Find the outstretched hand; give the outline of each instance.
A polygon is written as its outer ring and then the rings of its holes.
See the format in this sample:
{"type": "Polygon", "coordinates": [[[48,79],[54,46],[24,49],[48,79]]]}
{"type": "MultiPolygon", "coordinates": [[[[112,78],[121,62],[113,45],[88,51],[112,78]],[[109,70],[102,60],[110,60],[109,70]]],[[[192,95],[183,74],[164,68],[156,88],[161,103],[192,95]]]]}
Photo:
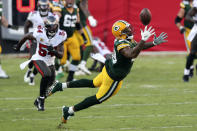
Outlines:
{"type": "Polygon", "coordinates": [[[159,44],[167,42],[166,38],[168,37],[167,33],[163,32],[157,37],[156,38],[156,34],[154,34],[154,38],[153,43],[155,45],[159,45],[159,44]]]}
{"type": "Polygon", "coordinates": [[[141,29],[141,40],[147,41],[152,35],[155,34],[154,29],[152,29],[152,26],[150,27],[149,28],[147,26],[145,27],[144,31],[141,29]],[[148,29],[147,28],[148,28],[148,29]]]}

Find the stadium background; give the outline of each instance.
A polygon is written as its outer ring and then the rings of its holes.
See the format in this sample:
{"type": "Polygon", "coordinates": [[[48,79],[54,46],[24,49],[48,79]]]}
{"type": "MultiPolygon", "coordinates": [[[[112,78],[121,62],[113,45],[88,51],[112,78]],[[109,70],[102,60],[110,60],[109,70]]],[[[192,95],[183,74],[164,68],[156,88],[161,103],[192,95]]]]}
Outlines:
{"type": "MultiPolygon", "coordinates": [[[[174,23],[174,19],[179,9],[179,4],[182,0],[164,0],[166,1],[158,0],[101,0],[89,0],[89,8],[92,14],[98,21],[98,26],[92,29],[94,36],[99,36],[107,45],[112,51],[113,47],[113,41],[114,39],[111,33],[111,27],[113,23],[117,20],[122,19],[129,21],[134,27],[135,31],[135,38],[137,41],[140,40],[140,29],[145,27],[140,23],[139,16],[140,11],[144,8],[149,8],[152,13],[152,20],[150,24],[154,27],[158,35],[163,31],[168,33],[168,43],[163,44],[150,49],[147,51],[186,51],[183,36],[179,32],[174,23]]],[[[23,26],[28,13],[22,9],[27,6],[27,12],[29,12],[28,8],[31,8],[30,4],[32,1],[36,3],[36,0],[3,0],[4,8],[4,14],[8,19],[9,23],[14,24],[20,25],[20,31],[13,31],[3,28],[2,33],[2,38],[12,40],[17,40],[21,38],[23,34],[23,29],[22,24],[23,26]]],[[[10,48],[16,41],[6,41],[3,45],[4,50],[3,53],[7,53],[11,51],[10,48]]]]}

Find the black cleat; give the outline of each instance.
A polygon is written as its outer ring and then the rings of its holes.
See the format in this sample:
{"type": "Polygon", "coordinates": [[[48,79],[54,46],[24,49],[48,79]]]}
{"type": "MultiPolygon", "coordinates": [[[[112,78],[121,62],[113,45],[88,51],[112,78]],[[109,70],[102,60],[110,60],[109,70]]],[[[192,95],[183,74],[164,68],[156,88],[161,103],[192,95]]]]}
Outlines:
{"type": "Polygon", "coordinates": [[[185,82],[189,82],[189,75],[184,75],[183,78],[184,83],[185,82]]]}
{"type": "Polygon", "coordinates": [[[44,111],[44,104],[45,98],[43,97],[38,97],[34,102],[34,104],[37,108],[38,111],[44,111]]]}
{"type": "Polygon", "coordinates": [[[197,63],[195,67],[196,71],[196,76],[197,74],[197,63]]]}
{"type": "Polygon", "coordinates": [[[72,116],[74,116],[74,114],[70,114],[69,111],[68,113],[69,107],[63,106],[62,109],[62,123],[67,123],[67,120],[72,116]]]}
{"type": "Polygon", "coordinates": [[[191,77],[192,79],[193,75],[194,69],[190,69],[189,77],[191,77]]]}

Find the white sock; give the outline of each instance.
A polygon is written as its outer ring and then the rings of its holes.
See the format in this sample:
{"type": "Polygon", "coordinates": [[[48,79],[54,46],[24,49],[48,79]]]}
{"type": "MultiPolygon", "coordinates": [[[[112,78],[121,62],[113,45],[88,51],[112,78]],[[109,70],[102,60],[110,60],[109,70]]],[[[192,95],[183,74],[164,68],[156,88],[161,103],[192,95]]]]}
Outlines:
{"type": "Polygon", "coordinates": [[[70,64],[69,67],[69,71],[74,71],[74,72],[78,70],[78,69],[77,65],[70,64]]]}
{"type": "Polygon", "coordinates": [[[80,64],[85,65],[86,65],[86,61],[82,60],[80,64]]]}
{"type": "Polygon", "coordinates": [[[63,89],[67,88],[67,83],[62,83],[62,89],[65,90],[63,89]]]}
{"type": "Polygon", "coordinates": [[[190,70],[195,68],[194,67],[193,64],[191,67],[190,65],[190,70]]]}
{"type": "Polygon", "coordinates": [[[185,69],[184,70],[184,75],[189,75],[190,71],[191,70],[185,69]]]}
{"type": "Polygon", "coordinates": [[[41,99],[45,99],[45,97],[43,96],[38,97],[41,99]]]}
{"type": "Polygon", "coordinates": [[[70,114],[74,114],[74,112],[73,107],[69,107],[68,113],[70,114]]]}
{"type": "Polygon", "coordinates": [[[30,75],[30,77],[34,77],[35,76],[32,72],[30,75]]]}

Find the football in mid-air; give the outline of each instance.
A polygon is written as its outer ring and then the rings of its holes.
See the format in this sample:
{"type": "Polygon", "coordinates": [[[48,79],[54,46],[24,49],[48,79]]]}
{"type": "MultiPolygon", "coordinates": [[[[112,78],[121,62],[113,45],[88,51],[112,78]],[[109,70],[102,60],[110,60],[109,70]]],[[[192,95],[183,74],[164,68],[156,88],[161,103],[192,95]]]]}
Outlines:
{"type": "Polygon", "coordinates": [[[140,13],[140,20],[142,23],[142,24],[146,26],[147,25],[150,23],[152,16],[150,10],[147,8],[143,8],[140,13]]]}

